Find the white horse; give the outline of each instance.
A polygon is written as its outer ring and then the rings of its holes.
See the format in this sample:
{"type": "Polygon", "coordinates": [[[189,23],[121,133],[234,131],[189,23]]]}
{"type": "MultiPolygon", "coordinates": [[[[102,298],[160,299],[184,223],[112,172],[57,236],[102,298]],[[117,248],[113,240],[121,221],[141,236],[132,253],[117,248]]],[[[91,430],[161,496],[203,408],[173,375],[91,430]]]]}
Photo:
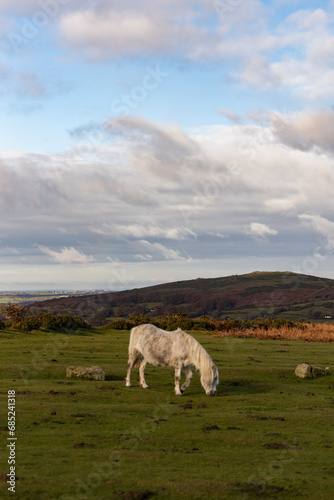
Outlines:
{"type": "Polygon", "coordinates": [[[192,376],[192,372],[190,368],[190,364],[194,365],[196,369],[200,371],[201,379],[201,383],[207,395],[214,395],[219,381],[219,377],[218,370],[206,350],[201,346],[199,342],[179,328],[174,332],[165,331],[151,324],[145,324],[132,328],[130,337],[129,348],[129,357],[127,368],[126,386],[131,387],[130,377],[133,366],[139,366],[140,385],[144,388],[148,388],[144,376],[144,372],[147,362],[156,366],[169,367],[175,367],[175,394],[181,396],[183,391],[189,386],[192,376]],[[180,390],[180,378],[182,368],[187,377],[180,390]]]}

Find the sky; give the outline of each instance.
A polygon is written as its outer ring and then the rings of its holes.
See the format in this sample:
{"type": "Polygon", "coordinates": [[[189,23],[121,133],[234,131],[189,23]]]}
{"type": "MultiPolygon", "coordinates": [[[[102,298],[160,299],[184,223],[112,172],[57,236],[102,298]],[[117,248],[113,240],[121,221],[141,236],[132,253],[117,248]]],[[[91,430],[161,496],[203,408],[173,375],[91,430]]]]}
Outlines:
{"type": "Polygon", "coordinates": [[[334,1],[262,0],[0,0],[0,290],[119,290],[187,279],[217,277],[261,271],[290,271],[334,279],[334,1]]]}

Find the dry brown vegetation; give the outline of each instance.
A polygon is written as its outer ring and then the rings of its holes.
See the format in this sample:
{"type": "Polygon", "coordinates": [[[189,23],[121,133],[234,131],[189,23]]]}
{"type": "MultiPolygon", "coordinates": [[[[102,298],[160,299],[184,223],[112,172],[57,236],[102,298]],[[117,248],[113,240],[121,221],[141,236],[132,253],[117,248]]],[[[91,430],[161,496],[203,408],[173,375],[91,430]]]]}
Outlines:
{"type": "Polygon", "coordinates": [[[207,316],[202,316],[195,319],[190,318],[185,314],[175,314],[173,315],[150,318],[144,315],[138,316],[134,316],[126,320],[121,318],[111,321],[102,328],[107,330],[109,329],[128,330],[135,326],[145,323],[151,323],[163,329],[172,331],[180,327],[186,331],[196,330],[212,332],[215,337],[227,337],[248,338],[280,340],[296,340],[330,342],[334,342],[334,324],[323,323],[295,322],[287,319],[257,318],[250,320],[234,320],[230,319],[222,320],[214,319],[207,316]]]}
{"type": "Polygon", "coordinates": [[[235,328],[227,330],[220,330],[216,332],[215,337],[227,337],[248,338],[280,340],[299,340],[306,341],[329,342],[334,342],[334,324],[325,324],[297,323],[296,326],[290,327],[284,326],[277,328],[270,328],[268,329],[259,327],[257,328],[235,328]]]}

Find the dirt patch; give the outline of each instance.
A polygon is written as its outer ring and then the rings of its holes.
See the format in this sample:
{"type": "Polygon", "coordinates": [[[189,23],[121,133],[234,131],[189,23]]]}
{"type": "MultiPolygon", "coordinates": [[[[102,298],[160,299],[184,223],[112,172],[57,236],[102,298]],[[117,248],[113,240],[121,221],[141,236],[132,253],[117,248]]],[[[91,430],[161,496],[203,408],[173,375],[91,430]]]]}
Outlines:
{"type": "Polygon", "coordinates": [[[78,443],[74,444],[75,449],[76,448],[89,447],[95,447],[95,445],[94,444],[90,444],[83,442],[78,443]]]}
{"type": "Polygon", "coordinates": [[[248,413],[247,418],[251,418],[262,421],[268,420],[281,421],[285,421],[285,418],[283,417],[270,417],[272,416],[266,417],[268,416],[254,415],[249,414],[248,413]]]}
{"type": "Polygon", "coordinates": [[[129,492],[117,491],[117,492],[120,496],[122,500],[145,500],[151,498],[154,494],[154,492],[147,490],[143,490],[139,491],[127,491],[129,492]]]}
{"type": "Polygon", "coordinates": [[[71,417],[79,418],[88,417],[95,417],[95,415],[92,415],[88,413],[78,413],[76,414],[71,414],[71,417]]]}
{"type": "Polygon", "coordinates": [[[191,403],[187,403],[184,405],[179,406],[181,407],[185,410],[188,409],[192,409],[193,407],[191,403]]]}
{"type": "Polygon", "coordinates": [[[262,497],[261,496],[272,499],[273,498],[277,498],[276,495],[281,494],[287,493],[284,487],[274,486],[266,484],[250,483],[246,483],[242,484],[240,483],[236,483],[235,486],[239,487],[241,492],[244,493],[254,495],[258,497],[262,497]]]}
{"type": "Polygon", "coordinates": [[[290,445],[282,443],[272,442],[274,443],[267,443],[262,446],[266,448],[267,449],[276,449],[274,450],[281,449],[287,449],[285,450],[292,449],[300,449],[298,450],[302,449],[295,444],[290,445]]]}
{"type": "Polygon", "coordinates": [[[96,386],[98,389],[103,390],[117,390],[117,387],[113,386],[104,386],[100,387],[96,386]]]}
{"type": "MultiPolygon", "coordinates": [[[[5,473],[0,473],[0,481],[6,481],[6,483],[9,479],[9,474],[5,473]]],[[[15,481],[16,481],[20,478],[15,477],[15,481]]]]}
{"type": "Polygon", "coordinates": [[[220,430],[220,427],[216,425],[206,425],[204,426],[203,426],[202,430],[206,432],[209,431],[216,430],[220,430]]]}

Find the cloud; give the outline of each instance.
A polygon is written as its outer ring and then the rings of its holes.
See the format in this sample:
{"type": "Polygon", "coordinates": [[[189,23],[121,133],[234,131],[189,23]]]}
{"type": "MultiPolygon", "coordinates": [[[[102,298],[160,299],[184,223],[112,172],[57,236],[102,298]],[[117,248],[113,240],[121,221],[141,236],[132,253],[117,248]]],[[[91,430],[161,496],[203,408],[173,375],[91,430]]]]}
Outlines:
{"type": "Polygon", "coordinates": [[[245,229],[245,233],[248,235],[265,239],[269,236],[276,235],[278,234],[278,231],[271,229],[268,225],[260,223],[252,222],[245,229]]]}
{"type": "Polygon", "coordinates": [[[276,24],[270,29],[266,22],[258,36],[246,34],[240,38],[240,52],[242,59],[240,70],[235,72],[235,77],[247,85],[252,85],[262,89],[278,88],[287,87],[292,94],[311,101],[328,97],[333,95],[333,89],[331,83],[333,76],[333,67],[331,57],[334,40],[333,31],[333,16],[332,12],[319,9],[300,9],[276,24]],[[241,46],[246,44],[249,48],[253,57],[245,57],[245,51],[241,46]]]}
{"type": "Polygon", "coordinates": [[[160,260],[164,259],[169,261],[172,260],[183,260],[186,258],[180,254],[182,253],[177,250],[171,249],[159,243],[151,243],[145,240],[138,241],[138,245],[144,248],[146,252],[150,252],[150,254],[146,253],[144,254],[139,254],[139,258],[143,260],[149,260],[152,254],[155,258],[155,260],[160,260]]]}
{"type": "Polygon", "coordinates": [[[233,111],[226,109],[223,109],[219,110],[219,113],[227,118],[230,122],[238,124],[240,124],[242,120],[241,116],[237,113],[233,111]]]}
{"type": "Polygon", "coordinates": [[[74,9],[61,17],[59,24],[59,32],[63,42],[66,46],[83,53],[91,60],[117,59],[127,57],[143,57],[159,55],[203,62],[208,59],[227,58],[237,53],[234,49],[228,34],[237,31],[239,36],[247,25],[258,26],[265,9],[260,1],[250,0],[240,8],[231,8],[228,16],[222,21],[219,9],[217,9],[214,2],[203,2],[199,0],[185,0],[181,3],[176,0],[160,3],[150,0],[141,1],[140,9],[136,0],[124,0],[121,5],[114,1],[103,1],[91,8],[74,9]]]}
{"type": "MultiPolygon", "coordinates": [[[[47,6],[47,0],[1,0],[1,4],[0,9],[5,11],[11,14],[24,14],[33,13],[36,11],[40,11],[42,6],[47,6]]],[[[59,5],[66,4],[67,0],[55,0],[59,5]]]]}
{"type": "MultiPolygon", "coordinates": [[[[60,45],[91,62],[114,60],[158,58],[162,60],[205,64],[214,62],[223,63],[228,77],[245,85],[267,90],[286,87],[293,94],[307,100],[321,100],[333,96],[333,69],[332,58],[334,38],[333,31],[333,12],[329,9],[292,7],[293,13],[277,12],[258,0],[249,0],[245,2],[204,2],[200,0],[174,0],[159,2],[152,0],[143,0],[138,7],[138,0],[102,0],[89,5],[76,0],[62,4],[55,0],[51,9],[47,1],[4,1],[0,8],[20,17],[14,32],[22,36],[22,19],[40,32],[43,28],[35,26],[40,16],[46,16],[48,22],[55,24],[55,34],[60,45]]],[[[36,85],[28,84],[28,90],[37,89],[36,85]]],[[[42,82],[42,88],[51,86],[42,82]]]]}
{"type": "Polygon", "coordinates": [[[287,87],[294,94],[308,100],[321,99],[325,96],[332,96],[334,92],[332,84],[333,79],[332,50],[334,41],[332,12],[319,8],[307,9],[292,7],[296,10],[291,14],[277,13],[258,0],[249,0],[243,3],[205,2],[198,0],[184,0],[181,4],[176,0],[161,3],[150,0],[141,1],[140,8],[135,0],[125,0],[121,3],[113,1],[102,1],[88,8],[76,3],[61,12],[58,22],[58,36],[63,45],[85,56],[90,61],[100,61],[114,59],[157,57],[205,64],[209,62],[229,62],[229,76],[246,85],[266,89],[287,87]]]}
{"type": "Polygon", "coordinates": [[[140,238],[140,239],[149,237],[154,238],[172,239],[181,241],[184,240],[189,239],[189,237],[196,237],[196,234],[188,228],[181,228],[176,227],[174,228],[154,226],[146,226],[139,224],[116,224],[110,225],[105,223],[100,227],[92,227],[92,231],[99,234],[110,235],[125,237],[140,238]]]}
{"type": "Polygon", "coordinates": [[[40,245],[38,247],[41,252],[49,256],[53,262],[64,264],[86,264],[94,262],[95,258],[91,255],[88,256],[72,247],[64,247],[58,252],[44,246],[40,245]]]}
{"type": "Polygon", "coordinates": [[[304,151],[313,149],[326,152],[334,153],[334,139],[333,135],[334,125],[334,109],[319,109],[315,110],[296,113],[289,116],[284,116],[278,113],[273,114],[271,120],[274,133],[280,141],[289,146],[304,151]]]}
{"type": "MultiPolygon", "coordinates": [[[[18,255],[21,253],[15,248],[1,247],[0,250],[0,255],[18,255]]],[[[1,239],[1,234],[0,237],[1,239]]]]}
{"type": "Polygon", "coordinates": [[[334,222],[320,215],[315,215],[303,214],[299,215],[299,219],[305,224],[312,227],[316,232],[325,238],[326,242],[326,248],[329,250],[334,250],[334,222]]]}
{"type": "Polygon", "coordinates": [[[46,93],[46,90],[44,86],[41,82],[37,75],[30,73],[19,73],[16,78],[17,88],[16,90],[17,94],[23,96],[35,99],[37,98],[44,97],[46,93]]]}
{"type": "Polygon", "coordinates": [[[219,232],[208,232],[208,235],[216,237],[216,238],[227,239],[231,236],[227,234],[223,234],[219,232]]]}
{"type": "MultiPolygon", "coordinates": [[[[177,125],[156,123],[136,117],[129,116],[107,122],[111,125],[101,143],[94,141],[94,154],[68,152],[63,155],[3,151],[0,166],[0,193],[2,246],[17,249],[27,262],[39,265],[49,259],[56,264],[71,262],[78,263],[108,263],[112,259],[130,262],[186,261],[190,258],[214,259],[226,254],[236,257],[249,253],[256,256],[265,241],[275,235],[275,246],[265,249],[274,253],[278,247],[294,254],[301,251],[298,238],[305,230],[296,221],[298,214],[308,214],[311,206],[314,213],[328,213],[334,209],[332,191],[334,176],[332,154],[324,150],[321,155],[313,148],[305,150],[289,147],[274,134],[271,124],[210,126],[186,131],[177,125]],[[251,237],[244,246],[245,233],[251,237]]],[[[80,140],[88,140],[96,128],[81,127],[80,140]]],[[[312,231],[308,230],[309,246],[304,245],[302,251],[313,253],[312,231]]],[[[2,255],[2,261],[15,257],[2,255]]]]}
{"type": "Polygon", "coordinates": [[[8,104],[7,111],[17,111],[30,112],[41,109],[41,103],[53,97],[66,94],[72,90],[73,86],[72,82],[65,81],[60,77],[55,75],[51,76],[47,75],[42,72],[37,73],[31,72],[21,72],[1,64],[0,60],[0,92],[9,99],[16,98],[13,102],[8,104]]]}

